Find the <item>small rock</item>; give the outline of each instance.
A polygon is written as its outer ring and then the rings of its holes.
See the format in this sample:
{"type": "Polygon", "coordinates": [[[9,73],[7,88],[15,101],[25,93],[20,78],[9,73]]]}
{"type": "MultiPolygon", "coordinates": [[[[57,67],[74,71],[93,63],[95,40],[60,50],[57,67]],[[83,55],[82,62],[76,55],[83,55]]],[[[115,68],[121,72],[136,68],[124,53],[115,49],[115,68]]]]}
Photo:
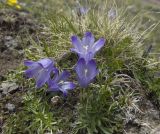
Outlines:
{"type": "Polygon", "coordinates": [[[10,103],[7,103],[5,106],[5,108],[9,110],[11,112],[13,112],[15,109],[15,105],[10,103]]]}
{"type": "Polygon", "coordinates": [[[8,41],[13,39],[13,37],[11,36],[5,36],[4,39],[8,41]]]}
{"type": "Polygon", "coordinates": [[[55,134],[63,134],[63,131],[61,130],[57,130],[59,131],[55,134]]]}
{"type": "Polygon", "coordinates": [[[51,100],[51,101],[54,106],[60,103],[61,101],[60,97],[58,96],[54,96],[51,100]]]}
{"type": "Polygon", "coordinates": [[[3,82],[5,83],[2,83],[0,87],[0,92],[1,90],[3,94],[6,94],[16,92],[14,91],[18,90],[18,86],[19,87],[16,83],[7,82],[3,82]]]}
{"type": "Polygon", "coordinates": [[[24,53],[24,50],[20,50],[17,52],[21,55],[25,54],[24,53]]]}
{"type": "Polygon", "coordinates": [[[4,43],[4,44],[7,48],[12,49],[16,48],[18,45],[18,44],[17,40],[13,39],[11,40],[9,40],[4,43]]]}

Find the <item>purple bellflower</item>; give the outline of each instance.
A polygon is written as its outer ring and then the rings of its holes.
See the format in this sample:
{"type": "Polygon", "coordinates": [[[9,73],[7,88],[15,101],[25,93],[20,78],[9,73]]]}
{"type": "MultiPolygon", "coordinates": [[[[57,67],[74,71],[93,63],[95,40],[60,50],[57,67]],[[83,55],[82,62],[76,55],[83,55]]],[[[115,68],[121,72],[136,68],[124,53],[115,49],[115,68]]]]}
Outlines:
{"type": "Polygon", "coordinates": [[[43,86],[49,79],[50,78],[50,74],[52,71],[56,71],[57,70],[54,66],[54,62],[50,59],[48,58],[44,58],[46,59],[42,59],[36,62],[34,61],[28,60],[24,61],[24,65],[28,67],[29,67],[29,69],[25,71],[25,75],[29,78],[35,78],[36,82],[36,86],[39,88],[43,86]]]}
{"type": "Polygon", "coordinates": [[[82,6],[78,6],[80,7],[77,7],[77,12],[78,16],[86,15],[88,12],[89,10],[90,9],[82,6]]]}
{"type": "Polygon", "coordinates": [[[112,8],[108,11],[108,17],[110,21],[111,21],[115,20],[118,15],[116,9],[112,8]]]}
{"type": "Polygon", "coordinates": [[[66,96],[67,96],[68,90],[71,90],[75,88],[75,84],[72,82],[65,81],[67,80],[67,79],[70,75],[67,71],[63,71],[60,75],[59,73],[58,70],[56,74],[55,72],[55,75],[53,79],[50,78],[48,81],[49,89],[49,91],[59,91],[63,92],[63,95],[66,96]]]}
{"type": "Polygon", "coordinates": [[[71,39],[72,43],[74,47],[75,48],[71,48],[71,51],[76,52],[78,54],[79,58],[84,58],[87,62],[91,60],[92,58],[93,60],[94,55],[103,47],[105,43],[105,39],[104,38],[100,38],[99,40],[95,42],[95,39],[92,33],[90,32],[86,32],[83,38],[81,39],[83,40],[78,39],[80,38],[76,36],[72,36],[71,39]]]}
{"type": "Polygon", "coordinates": [[[79,17],[83,16],[87,14],[89,10],[88,6],[88,2],[86,0],[84,4],[83,2],[84,5],[81,5],[77,0],[76,8],[76,12],[79,17]]]}
{"type": "Polygon", "coordinates": [[[98,73],[99,72],[96,67],[96,63],[93,59],[87,62],[86,62],[84,58],[80,58],[77,64],[75,69],[78,77],[78,81],[80,85],[80,86],[84,88],[88,86],[89,84],[95,77],[98,73]]]}

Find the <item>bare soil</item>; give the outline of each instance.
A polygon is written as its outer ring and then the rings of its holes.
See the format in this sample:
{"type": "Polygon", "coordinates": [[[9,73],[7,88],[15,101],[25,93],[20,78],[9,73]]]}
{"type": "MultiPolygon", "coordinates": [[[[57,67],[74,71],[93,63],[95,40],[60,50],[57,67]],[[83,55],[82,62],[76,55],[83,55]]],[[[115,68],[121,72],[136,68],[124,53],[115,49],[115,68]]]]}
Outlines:
{"type": "Polygon", "coordinates": [[[31,44],[30,43],[26,36],[28,35],[32,36],[35,32],[37,28],[35,23],[31,17],[29,13],[25,12],[15,11],[17,10],[6,9],[2,9],[0,12],[0,75],[1,77],[6,74],[9,70],[15,69],[21,62],[23,58],[24,48],[31,44]]]}
{"type": "MultiPolygon", "coordinates": [[[[18,11],[10,9],[1,9],[0,12],[0,112],[0,134],[2,131],[2,127],[5,121],[9,116],[15,112],[16,112],[21,109],[22,101],[22,97],[25,92],[25,91],[22,87],[18,86],[18,88],[9,93],[3,94],[2,83],[6,80],[6,76],[9,71],[16,69],[19,65],[23,63],[24,55],[24,49],[31,45],[31,43],[28,37],[30,36],[31,38],[35,36],[38,29],[39,29],[39,25],[37,25],[37,23],[30,14],[30,13],[23,11],[18,11]],[[13,106],[13,112],[11,109],[13,106]],[[9,107],[7,109],[7,106],[11,106],[9,107]]],[[[10,83],[9,83],[5,85],[9,87],[7,88],[14,88],[9,86],[10,83]]],[[[15,83],[11,84],[12,85],[17,84],[15,83]]]]}

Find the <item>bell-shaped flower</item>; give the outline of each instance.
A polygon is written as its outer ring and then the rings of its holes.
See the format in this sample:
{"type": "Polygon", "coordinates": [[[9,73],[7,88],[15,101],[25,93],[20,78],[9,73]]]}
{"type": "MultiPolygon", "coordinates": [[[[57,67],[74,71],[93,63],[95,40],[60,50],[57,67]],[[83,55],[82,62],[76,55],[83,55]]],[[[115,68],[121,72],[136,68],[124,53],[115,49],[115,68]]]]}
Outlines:
{"type": "Polygon", "coordinates": [[[71,90],[75,88],[75,84],[72,82],[70,82],[66,81],[70,75],[67,71],[63,71],[60,75],[58,71],[53,78],[54,79],[50,78],[48,81],[49,90],[47,91],[59,91],[63,92],[63,95],[66,96],[67,96],[68,90],[71,90]]]}
{"type": "Polygon", "coordinates": [[[77,1],[75,8],[77,10],[75,10],[78,16],[80,17],[86,15],[88,12],[89,10],[87,1],[86,3],[82,3],[85,5],[82,5],[77,1]]]}
{"type": "Polygon", "coordinates": [[[72,36],[71,39],[72,43],[74,47],[75,48],[71,48],[71,52],[72,51],[78,54],[79,56],[79,58],[83,58],[87,61],[91,61],[89,60],[93,59],[94,55],[103,47],[105,43],[105,39],[104,38],[100,38],[99,40],[95,42],[95,39],[92,33],[90,32],[86,32],[83,38],[82,39],[81,41],[78,36],[72,36]]]}
{"type": "Polygon", "coordinates": [[[82,6],[78,6],[77,8],[77,12],[78,16],[82,16],[87,14],[89,10],[90,9],[82,6]]]}
{"type": "Polygon", "coordinates": [[[39,88],[43,86],[49,79],[50,78],[50,74],[52,71],[56,71],[57,70],[54,66],[54,62],[50,59],[48,58],[44,58],[46,59],[42,59],[36,62],[34,61],[28,60],[24,61],[24,65],[28,67],[29,67],[29,69],[25,71],[25,75],[29,78],[35,78],[36,82],[36,86],[39,88]]]}
{"type": "Polygon", "coordinates": [[[115,20],[118,15],[116,9],[112,8],[108,11],[108,19],[111,21],[115,20]]]}
{"type": "Polygon", "coordinates": [[[84,88],[88,86],[96,76],[97,75],[99,71],[97,70],[96,63],[94,60],[89,60],[91,61],[86,62],[84,58],[80,58],[82,59],[78,59],[80,60],[78,61],[75,69],[78,77],[78,81],[80,85],[80,86],[84,88]]]}

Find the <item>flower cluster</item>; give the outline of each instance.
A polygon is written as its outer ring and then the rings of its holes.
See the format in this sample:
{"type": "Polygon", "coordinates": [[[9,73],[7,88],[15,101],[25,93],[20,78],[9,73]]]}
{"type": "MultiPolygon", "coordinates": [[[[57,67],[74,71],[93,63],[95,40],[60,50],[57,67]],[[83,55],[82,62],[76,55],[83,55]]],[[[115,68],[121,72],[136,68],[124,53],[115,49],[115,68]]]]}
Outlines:
{"type": "MultiPolygon", "coordinates": [[[[104,38],[100,38],[99,40],[95,42],[95,38],[91,32],[86,32],[84,36],[81,41],[77,36],[72,36],[71,39],[74,48],[71,48],[71,51],[77,53],[79,57],[79,59],[75,67],[75,70],[77,74],[77,78],[80,85],[80,86],[84,88],[88,86],[96,76],[99,72],[97,68],[95,60],[93,59],[96,53],[103,47],[105,43],[105,39],[104,38]]],[[[48,58],[46,58],[38,61],[37,62],[29,60],[24,61],[24,65],[28,67],[29,68],[25,71],[25,75],[29,78],[34,78],[36,81],[36,87],[39,88],[43,86],[43,85],[47,83],[48,85],[48,91],[60,91],[64,93],[62,94],[66,97],[68,90],[71,90],[75,88],[75,84],[72,82],[67,81],[67,80],[70,75],[67,71],[60,72],[55,66],[55,62],[48,58]]]]}
{"type": "Polygon", "coordinates": [[[75,69],[77,74],[79,83],[81,87],[87,87],[88,85],[94,78],[98,73],[99,71],[97,70],[96,63],[93,58],[94,58],[95,54],[103,47],[105,43],[105,39],[104,38],[100,38],[99,40],[95,42],[95,39],[92,33],[90,32],[86,32],[84,36],[81,41],[77,36],[72,36],[71,39],[72,43],[74,47],[75,48],[71,48],[71,52],[72,51],[78,54],[79,58],[78,63],[77,61],[76,67],[75,69]]]}
{"type": "Polygon", "coordinates": [[[15,7],[18,9],[21,9],[21,6],[19,5],[17,0],[7,0],[7,4],[10,6],[15,7]]]}
{"type": "Polygon", "coordinates": [[[75,84],[72,82],[70,82],[66,81],[69,76],[69,73],[66,71],[64,71],[59,75],[60,72],[59,71],[55,66],[54,68],[54,63],[51,59],[45,58],[47,59],[42,59],[36,62],[30,60],[24,61],[24,65],[29,67],[29,69],[25,71],[25,75],[29,78],[35,78],[36,82],[36,87],[38,88],[42,87],[45,83],[48,83],[49,89],[47,90],[52,91],[61,91],[66,97],[68,90],[73,89],[75,88],[75,84]]]}

